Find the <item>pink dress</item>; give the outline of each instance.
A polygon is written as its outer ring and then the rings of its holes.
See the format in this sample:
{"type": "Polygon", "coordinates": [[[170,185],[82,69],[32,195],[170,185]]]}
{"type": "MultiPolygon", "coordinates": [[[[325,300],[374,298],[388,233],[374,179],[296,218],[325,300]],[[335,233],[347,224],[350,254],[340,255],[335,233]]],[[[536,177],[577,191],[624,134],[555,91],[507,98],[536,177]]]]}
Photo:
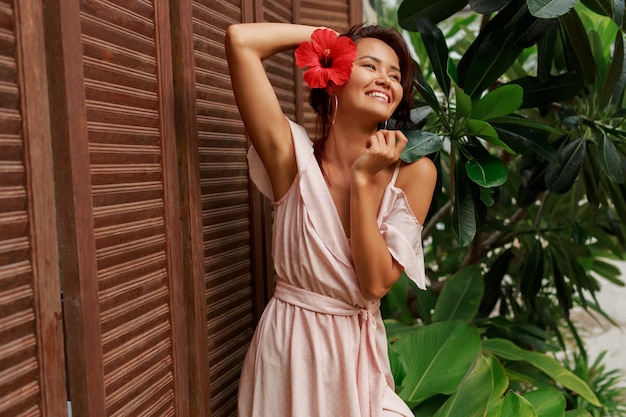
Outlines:
{"type": "MultiPolygon", "coordinates": [[[[349,244],[333,201],[313,152],[312,144],[304,128],[290,121],[299,173],[287,194],[275,204],[272,252],[277,278],[275,294],[266,307],[244,361],[239,390],[239,417],[352,417],[413,416],[412,412],[395,393],[387,353],[386,333],[379,310],[380,302],[367,302],[361,295],[349,244]]],[[[379,227],[395,260],[404,267],[406,273],[422,289],[425,283],[421,235],[422,227],[413,214],[402,190],[395,186],[397,167],[392,180],[385,190],[378,218],[379,227]]],[[[263,193],[273,200],[271,185],[266,172],[255,150],[251,148],[248,155],[251,178],[263,193]]]]}

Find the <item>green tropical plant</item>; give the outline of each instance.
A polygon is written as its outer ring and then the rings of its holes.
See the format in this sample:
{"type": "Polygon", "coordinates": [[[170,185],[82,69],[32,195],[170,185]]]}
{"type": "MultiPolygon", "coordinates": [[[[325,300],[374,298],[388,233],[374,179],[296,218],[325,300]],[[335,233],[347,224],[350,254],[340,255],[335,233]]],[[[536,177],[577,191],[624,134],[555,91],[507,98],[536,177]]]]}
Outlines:
{"type": "Polygon", "coordinates": [[[585,349],[568,314],[575,305],[602,311],[594,298],[603,278],[622,286],[618,269],[606,259],[623,259],[626,246],[626,58],[623,33],[624,2],[605,0],[470,0],[405,0],[398,5],[397,20],[386,19],[383,24],[398,25],[410,39],[420,68],[414,120],[418,129],[404,129],[410,141],[401,158],[409,162],[428,155],[439,167],[440,185],[424,228],[427,270],[431,283],[429,291],[418,291],[403,277],[384,299],[383,308],[390,341],[390,355],[401,397],[421,416],[590,415],[600,404],[589,383],[555,360],[553,353],[566,349],[566,339],[574,337],[579,353],[585,349]]]}

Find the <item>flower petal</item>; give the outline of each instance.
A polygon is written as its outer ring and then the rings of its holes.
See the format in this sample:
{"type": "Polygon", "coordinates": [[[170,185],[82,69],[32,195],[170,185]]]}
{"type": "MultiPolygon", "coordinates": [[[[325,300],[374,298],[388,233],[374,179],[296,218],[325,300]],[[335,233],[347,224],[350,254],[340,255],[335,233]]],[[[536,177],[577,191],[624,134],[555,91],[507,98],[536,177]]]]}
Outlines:
{"type": "Polygon", "coordinates": [[[294,51],[294,55],[296,60],[296,65],[301,68],[308,66],[314,66],[319,65],[319,56],[314,47],[312,43],[308,42],[304,42],[294,51]]]}
{"type": "Polygon", "coordinates": [[[336,33],[329,29],[317,29],[312,33],[310,42],[303,42],[295,51],[296,64],[301,68],[308,67],[304,74],[304,81],[312,88],[325,88],[330,80],[337,85],[341,85],[345,83],[349,80],[352,68],[352,64],[356,56],[356,44],[348,37],[338,37],[336,33]]]}

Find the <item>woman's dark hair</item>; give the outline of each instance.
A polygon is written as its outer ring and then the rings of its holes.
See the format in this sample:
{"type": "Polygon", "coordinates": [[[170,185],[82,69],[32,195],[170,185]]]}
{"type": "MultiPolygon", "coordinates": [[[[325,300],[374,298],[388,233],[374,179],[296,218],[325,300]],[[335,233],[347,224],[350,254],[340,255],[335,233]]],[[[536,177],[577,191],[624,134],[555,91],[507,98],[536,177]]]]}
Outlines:
{"type": "MultiPolygon", "coordinates": [[[[412,105],[415,86],[414,77],[414,65],[409,51],[405,41],[399,32],[393,28],[383,27],[379,25],[361,25],[352,26],[345,34],[339,36],[349,36],[355,43],[364,38],[374,38],[382,41],[391,47],[398,56],[401,74],[401,83],[403,91],[403,97],[392,116],[395,120],[397,128],[407,125],[410,120],[410,110],[412,105]]],[[[323,142],[328,136],[332,123],[331,118],[334,104],[324,88],[311,89],[309,101],[317,116],[317,146],[323,146],[323,142]]]]}

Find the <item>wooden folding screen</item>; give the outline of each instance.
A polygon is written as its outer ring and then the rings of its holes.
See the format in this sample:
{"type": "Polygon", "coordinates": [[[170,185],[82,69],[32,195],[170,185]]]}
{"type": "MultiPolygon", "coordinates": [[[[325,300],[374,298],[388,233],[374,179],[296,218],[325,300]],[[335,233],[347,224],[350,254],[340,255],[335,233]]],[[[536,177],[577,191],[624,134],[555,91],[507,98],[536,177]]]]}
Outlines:
{"type": "Polygon", "coordinates": [[[0,5],[0,416],[63,416],[66,408],[59,273],[53,187],[52,155],[48,121],[47,85],[42,24],[42,8],[38,2],[16,2],[1,0],[0,5]]]}
{"type": "Polygon", "coordinates": [[[55,159],[57,206],[59,215],[62,280],[63,284],[69,385],[73,414],[79,416],[186,415],[188,407],[187,371],[181,255],[181,237],[174,110],[174,101],[168,1],[116,0],[46,0],[46,36],[50,77],[51,125],[55,159]]]}
{"type": "MultiPolygon", "coordinates": [[[[230,23],[260,21],[298,22],[343,29],[361,19],[358,0],[238,0],[0,0],[0,416],[65,416],[67,399],[75,416],[236,416],[236,396],[241,363],[259,316],[272,291],[273,273],[269,252],[272,206],[249,184],[245,157],[248,144],[231,92],[223,46],[224,32],[230,23]]],[[[289,52],[266,61],[266,67],[286,115],[313,130],[312,114],[305,101],[306,90],[289,52]]]]}

